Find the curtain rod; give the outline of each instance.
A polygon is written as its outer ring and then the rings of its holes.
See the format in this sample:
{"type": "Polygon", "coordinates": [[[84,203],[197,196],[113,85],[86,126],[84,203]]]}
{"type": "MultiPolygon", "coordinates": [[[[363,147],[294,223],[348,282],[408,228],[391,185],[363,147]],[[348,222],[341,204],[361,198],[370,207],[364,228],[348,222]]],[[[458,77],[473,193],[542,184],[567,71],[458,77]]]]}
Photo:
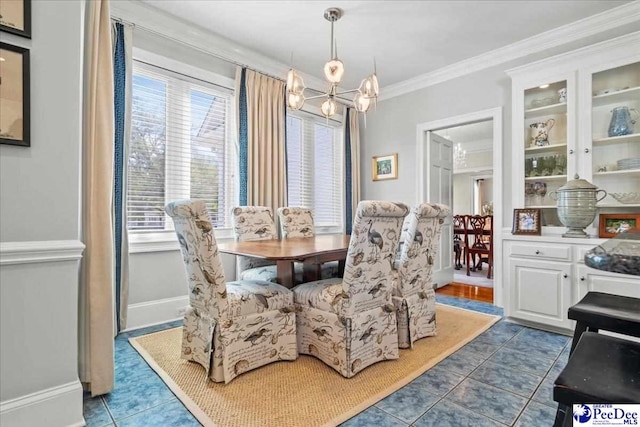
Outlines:
{"type": "Polygon", "coordinates": [[[135,29],[139,29],[149,33],[178,43],[214,57],[237,66],[243,67],[283,82],[287,81],[280,77],[275,76],[234,60],[223,56],[219,54],[184,41],[149,28],[123,19],[112,15],[110,19],[123,24],[129,25],[135,29]]]}
{"type": "MultiPolygon", "coordinates": [[[[149,28],[121,18],[112,15],[111,19],[122,24],[131,26],[134,29],[139,29],[149,33],[177,43],[181,44],[190,48],[212,56],[223,61],[248,69],[285,83],[286,80],[261,71],[239,62],[225,57],[219,54],[200,47],[149,28]]],[[[325,117],[316,113],[304,110],[305,113],[324,118],[325,117]]],[[[311,88],[307,88],[320,93],[325,93],[312,88],[311,88]]],[[[341,123],[341,121],[329,118],[329,120],[341,123]]],[[[345,104],[344,108],[348,108],[345,104]]],[[[206,82],[212,84],[214,83],[208,82],[206,82]]]]}

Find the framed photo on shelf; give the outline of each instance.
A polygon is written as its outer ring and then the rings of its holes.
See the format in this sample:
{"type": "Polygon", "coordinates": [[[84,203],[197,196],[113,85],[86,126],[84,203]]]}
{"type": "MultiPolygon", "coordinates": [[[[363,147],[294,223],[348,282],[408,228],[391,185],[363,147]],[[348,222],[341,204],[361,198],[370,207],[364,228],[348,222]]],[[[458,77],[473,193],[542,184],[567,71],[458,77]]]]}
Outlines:
{"type": "Polygon", "coordinates": [[[514,209],[512,233],[514,235],[541,235],[541,209],[514,209]]]}
{"type": "Polygon", "coordinates": [[[29,50],[24,48],[0,42],[0,58],[4,59],[0,63],[0,112],[0,143],[29,147],[30,143],[30,93],[29,50]]]}
{"type": "Polygon", "coordinates": [[[397,179],[398,175],[398,154],[397,153],[393,154],[380,156],[374,156],[372,159],[372,177],[373,181],[392,179],[397,179]]]}
{"type": "Polygon", "coordinates": [[[3,31],[31,39],[31,0],[4,0],[0,2],[0,31],[3,31]]]}
{"type": "Polygon", "coordinates": [[[625,232],[631,229],[640,227],[640,214],[599,214],[599,232],[598,234],[600,238],[609,238],[625,232]]]}

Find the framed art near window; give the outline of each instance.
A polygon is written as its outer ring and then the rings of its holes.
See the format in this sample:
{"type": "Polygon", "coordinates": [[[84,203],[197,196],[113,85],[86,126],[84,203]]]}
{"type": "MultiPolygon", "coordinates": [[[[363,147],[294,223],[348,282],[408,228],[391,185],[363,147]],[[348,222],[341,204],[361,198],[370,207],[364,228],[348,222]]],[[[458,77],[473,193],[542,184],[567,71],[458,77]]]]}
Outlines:
{"type": "Polygon", "coordinates": [[[640,214],[600,214],[599,219],[599,238],[609,238],[628,231],[631,229],[640,227],[640,214]]]}
{"type": "Polygon", "coordinates": [[[372,159],[372,178],[374,181],[392,179],[397,179],[398,175],[398,157],[397,153],[393,154],[380,156],[374,156],[372,159]]]}
{"type": "Polygon", "coordinates": [[[0,113],[0,143],[30,147],[30,105],[29,76],[29,50],[24,48],[15,46],[0,42],[0,113]]]}
{"type": "Polygon", "coordinates": [[[513,221],[512,234],[517,235],[541,235],[541,209],[514,209],[513,221]]]}
{"type": "Polygon", "coordinates": [[[21,36],[31,38],[31,0],[4,0],[0,2],[0,30],[21,36]]]}

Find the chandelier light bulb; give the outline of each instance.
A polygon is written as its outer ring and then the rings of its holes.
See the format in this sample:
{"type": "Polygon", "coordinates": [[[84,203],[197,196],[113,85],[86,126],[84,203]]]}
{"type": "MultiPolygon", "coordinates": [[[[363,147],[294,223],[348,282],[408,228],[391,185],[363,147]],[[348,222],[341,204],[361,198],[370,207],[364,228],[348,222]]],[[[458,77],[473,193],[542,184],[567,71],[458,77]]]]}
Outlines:
{"type": "Polygon", "coordinates": [[[379,93],[379,89],[377,77],[375,73],[362,80],[360,87],[360,92],[367,97],[372,98],[377,97],[379,93]]]}
{"type": "Polygon", "coordinates": [[[287,104],[291,109],[298,110],[304,105],[305,99],[303,94],[301,93],[296,93],[288,91],[287,94],[287,104]]]}
{"type": "Polygon", "coordinates": [[[324,73],[327,80],[331,83],[335,84],[339,84],[344,74],[344,64],[340,60],[336,58],[329,61],[324,65],[324,73]]]}
{"type": "Polygon", "coordinates": [[[371,103],[369,98],[363,95],[359,92],[355,95],[353,102],[354,106],[358,112],[366,112],[369,108],[371,103]]]}
{"type": "Polygon", "coordinates": [[[287,88],[287,91],[297,94],[302,94],[305,88],[305,86],[302,77],[300,77],[294,69],[290,69],[287,76],[287,80],[286,84],[287,88]]]}
{"type": "Polygon", "coordinates": [[[321,108],[322,114],[327,118],[331,118],[335,114],[337,110],[337,106],[335,102],[332,98],[328,98],[322,103],[321,108]]]}

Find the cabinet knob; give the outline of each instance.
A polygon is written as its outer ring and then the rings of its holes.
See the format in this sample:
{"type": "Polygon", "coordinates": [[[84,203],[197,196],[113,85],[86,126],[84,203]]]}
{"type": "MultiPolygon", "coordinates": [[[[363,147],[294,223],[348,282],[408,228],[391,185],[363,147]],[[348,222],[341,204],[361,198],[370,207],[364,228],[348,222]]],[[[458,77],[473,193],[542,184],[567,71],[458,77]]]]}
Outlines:
{"type": "Polygon", "coordinates": [[[541,253],[540,250],[536,250],[535,253],[537,255],[539,255],[541,253]]]}
{"type": "Polygon", "coordinates": [[[589,153],[590,149],[589,151],[589,148],[585,148],[584,151],[585,153],[589,153]]]}
{"type": "Polygon", "coordinates": [[[568,278],[568,274],[564,273],[566,274],[563,274],[563,278],[566,278],[564,279],[568,278]]]}
{"type": "Polygon", "coordinates": [[[569,149],[569,154],[573,154],[574,152],[574,150],[573,149],[569,149]]]}
{"type": "Polygon", "coordinates": [[[585,281],[585,277],[583,275],[581,278],[580,276],[580,281],[585,281]]]}

